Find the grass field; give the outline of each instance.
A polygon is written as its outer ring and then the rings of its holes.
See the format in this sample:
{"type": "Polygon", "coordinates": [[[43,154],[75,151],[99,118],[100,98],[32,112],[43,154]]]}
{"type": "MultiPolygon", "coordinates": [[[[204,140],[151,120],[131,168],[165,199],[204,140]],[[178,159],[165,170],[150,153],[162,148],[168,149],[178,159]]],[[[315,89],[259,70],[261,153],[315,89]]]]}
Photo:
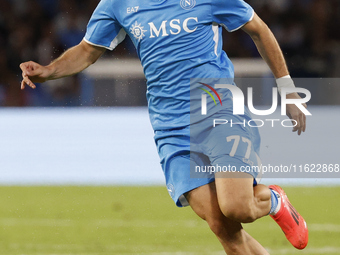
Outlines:
{"type": "MultiPolygon", "coordinates": [[[[2,186],[0,190],[0,255],[33,254],[59,255],[74,254],[90,255],[119,254],[158,254],[162,255],[215,254],[224,254],[219,243],[208,229],[207,225],[192,212],[190,208],[178,209],[173,203],[164,187],[108,187],[86,186],[76,187],[72,186],[10,187],[2,186]]],[[[289,187],[286,191],[291,201],[305,217],[310,229],[310,244],[304,251],[297,251],[288,243],[278,226],[268,216],[252,224],[244,226],[250,233],[273,254],[340,254],[340,219],[339,209],[340,187],[295,188],[289,187]]]]}

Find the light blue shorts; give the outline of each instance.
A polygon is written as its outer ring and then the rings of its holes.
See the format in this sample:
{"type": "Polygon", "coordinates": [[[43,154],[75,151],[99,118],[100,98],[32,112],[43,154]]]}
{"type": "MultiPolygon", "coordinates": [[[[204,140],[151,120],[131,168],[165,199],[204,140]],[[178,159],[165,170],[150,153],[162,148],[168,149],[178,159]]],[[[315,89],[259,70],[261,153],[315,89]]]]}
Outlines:
{"type": "Polygon", "coordinates": [[[233,120],[233,123],[242,123],[244,119],[250,120],[250,115],[235,116],[226,110],[222,110],[207,118],[203,121],[181,129],[168,130],[155,132],[155,139],[162,166],[166,181],[168,192],[178,207],[188,206],[184,194],[194,189],[214,181],[216,171],[244,172],[249,173],[254,179],[254,185],[256,185],[259,170],[256,166],[261,165],[259,156],[260,138],[259,133],[257,128],[238,124],[234,125],[225,124],[213,126],[213,119],[224,119],[233,120]]]}

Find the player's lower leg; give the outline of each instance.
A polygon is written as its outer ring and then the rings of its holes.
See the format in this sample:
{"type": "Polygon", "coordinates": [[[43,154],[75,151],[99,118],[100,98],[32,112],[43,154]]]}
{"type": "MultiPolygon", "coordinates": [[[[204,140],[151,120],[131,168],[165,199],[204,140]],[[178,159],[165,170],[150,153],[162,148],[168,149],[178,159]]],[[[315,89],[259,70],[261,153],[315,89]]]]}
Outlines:
{"type": "Polygon", "coordinates": [[[186,196],[190,205],[197,215],[203,219],[206,220],[209,226],[221,243],[225,251],[229,255],[265,255],[269,254],[262,246],[243,229],[241,223],[237,222],[226,217],[221,211],[218,204],[215,184],[214,182],[198,188],[190,192],[186,196]]]}
{"type": "Polygon", "coordinates": [[[272,218],[277,222],[285,234],[290,243],[297,249],[301,249],[305,248],[308,242],[308,231],[306,223],[301,216],[290,203],[285,193],[280,187],[275,185],[267,187],[264,185],[258,185],[253,187],[252,183],[253,181],[249,174],[243,173],[218,173],[216,176],[216,185],[218,201],[222,212],[225,216],[241,223],[248,223],[271,213],[272,218]]]}

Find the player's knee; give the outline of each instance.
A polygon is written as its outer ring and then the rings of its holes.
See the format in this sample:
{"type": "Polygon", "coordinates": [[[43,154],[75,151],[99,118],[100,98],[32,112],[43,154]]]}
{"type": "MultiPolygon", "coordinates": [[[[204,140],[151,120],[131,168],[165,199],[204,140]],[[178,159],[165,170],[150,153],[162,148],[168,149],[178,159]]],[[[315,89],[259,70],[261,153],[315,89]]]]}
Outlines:
{"type": "Polygon", "coordinates": [[[217,218],[211,217],[207,219],[208,224],[213,233],[221,240],[223,240],[228,245],[228,249],[231,254],[241,254],[237,251],[240,249],[240,244],[242,241],[242,228],[235,228],[235,226],[229,226],[231,225],[226,222],[226,219],[223,215],[221,218],[217,218]]]}
{"type": "Polygon", "coordinates": [[[253,204],[251,202],[241,201],[236,201],[232,203],[225,203],[220,205],[221,210],[224,215],[228,218],[241,223],[250,223],[256,220],[256,216],[254,210],[253,204]]]}
{"type": "Polygon", "coordinates": [[[227,236],[225,235],[229,235],[230,229],[228,229],[228,225],[226,222],[227,219],[225,217],[221,212],[220,210],[219,212],[215,213],[209,213],[205,219],[209,226],[211,230],[216,236],[221,238],[227,236]]]}
{"type": "Polygon", "coordinates": [[[207,219],[207,222],[211,230],[216,236],[221,237],[225,235],[226,231],[226,227],[223,221],[223,220],[215,218],[211,217],[213,218],[207,219]]]}

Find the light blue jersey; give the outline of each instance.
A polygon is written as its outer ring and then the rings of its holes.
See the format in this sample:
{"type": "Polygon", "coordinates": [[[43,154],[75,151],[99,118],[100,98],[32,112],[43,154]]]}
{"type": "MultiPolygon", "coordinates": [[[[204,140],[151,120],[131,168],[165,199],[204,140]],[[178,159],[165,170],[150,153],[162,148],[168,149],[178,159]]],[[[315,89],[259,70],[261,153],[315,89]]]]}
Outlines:
{"type": "Polygon", "coordinates": [[[233,78],[234,74],[233,65],[222,48],[222,25],[229,31],[236,30],[252,19],[254,12],[252,8],[242,0],[146,0],[142,1],[136,0],[102,0],[99,4],[89,22],[85,39],[88,43],[108,48],[112,50],[125,38],[126,34],[130,36],[135,46],[147,79],[147,96],[151,123],[155,131],[160,130],[168,130],[188,126],[190,121],[190,78],[233,78]]]}
{"type": "MultiPolygon", "coordinates": [[[[155,131],[155,140],[163,169],[169,194],[178,206],[188,205],[184,194],[193,189],[214,181],[214,175],[205,173],[198,176],[192,176],[193,170],[206,165],[232,165],[238,168],[251,163],[258,164],[257,157],[260,139],[257,130],[252,130],[238,126],[230,129],[226,129],[221,127],[213,129],[209,121],[213,118],[227,117],[239,121],[238,117],[232,115],[232,98],[229,93],[224,93],[221,104],[216,107],[212,101],[208,102],[208,116],[200,116],[200,104],[193,104],[191,99],[200,100],[202,83],[199,82],[204,78],[227,78],[229,84],[233,84],[234,70],[231,62],[222,48],[222,26],[229,31],[236,30],[252,19],[254,12],[252,8],[242,0],[113,0],[102,0],[96,9],[88,25],[85,41],[91,44],[113,50],[128,34],[135,46],[147,79],[147,96],[151,123],[155,131]],[[229,155],[230,145],[225,138],[229,136],[246,139],[250,147],[242,143],[235,155],[229,155]],[[248,148],[252,148],[246,161],[241,157],[248,148]]],[[[253,178],[257,177],[257,173],[250,173],[253,178]]],[[[242,118],[250,118],[247,113],[242,118]]]]}

